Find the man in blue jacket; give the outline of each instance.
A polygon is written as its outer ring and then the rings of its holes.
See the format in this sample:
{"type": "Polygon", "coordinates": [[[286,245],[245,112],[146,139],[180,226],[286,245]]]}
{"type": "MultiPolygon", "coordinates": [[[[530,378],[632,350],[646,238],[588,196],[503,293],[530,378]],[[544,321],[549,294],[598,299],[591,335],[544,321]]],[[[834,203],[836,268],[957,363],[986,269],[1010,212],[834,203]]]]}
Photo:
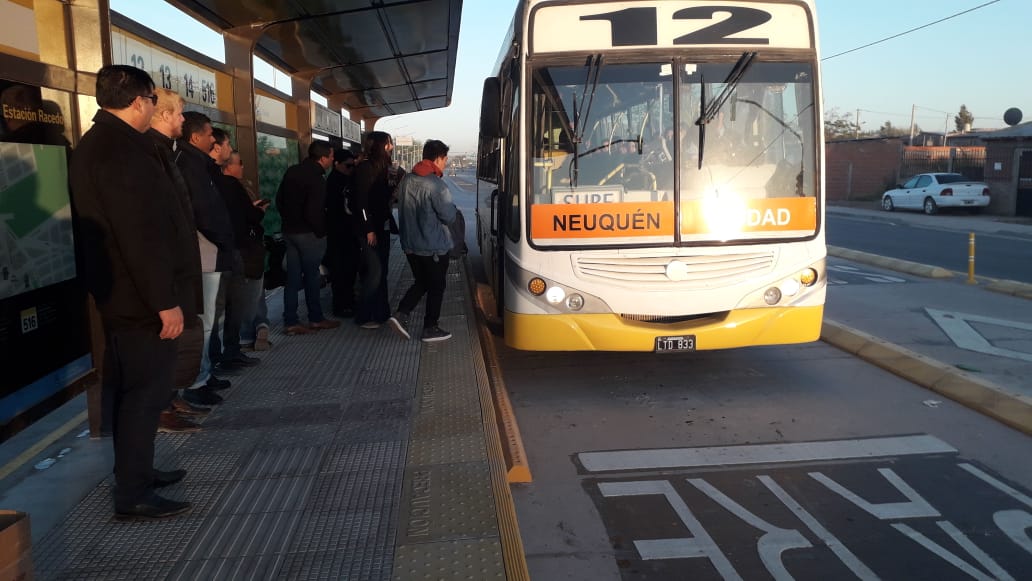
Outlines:
{"type": "Polygon", "coordinates": [[[401,181],[398,191],[400,241],[415,280],[401,300],[397,312],[387,321],[392,329],[406,339],[411,338],[407,328],[409,315],[426,293],[427,302],[421,339],[424,343],[448,340],[452,335],[438,326],[446,283],[449,255],[453,243],[448,225],[455,220],[457,211],[448,188],[442,178],[448,157],[449,147],[439,140],[428,140],[424,145],[422,159],[401,181]]]}

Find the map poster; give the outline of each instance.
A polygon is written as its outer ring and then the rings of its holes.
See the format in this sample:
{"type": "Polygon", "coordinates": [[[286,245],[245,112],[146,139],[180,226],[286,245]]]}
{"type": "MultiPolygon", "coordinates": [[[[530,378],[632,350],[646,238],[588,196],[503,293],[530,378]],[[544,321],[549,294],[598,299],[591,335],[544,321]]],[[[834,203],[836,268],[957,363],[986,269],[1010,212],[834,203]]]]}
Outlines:
{"type": "Polygon", "coordinates": [[[69,143],[64,134],[66,113],[43,99],[39,87],[0,81],[0,107],[2,111],[0,130],[0,366],[4,371],[0,376],[0,429],[24,413],[55,397],[92,368],[86,312],[86,295],[79,281],[68,182],[69,143]]]}

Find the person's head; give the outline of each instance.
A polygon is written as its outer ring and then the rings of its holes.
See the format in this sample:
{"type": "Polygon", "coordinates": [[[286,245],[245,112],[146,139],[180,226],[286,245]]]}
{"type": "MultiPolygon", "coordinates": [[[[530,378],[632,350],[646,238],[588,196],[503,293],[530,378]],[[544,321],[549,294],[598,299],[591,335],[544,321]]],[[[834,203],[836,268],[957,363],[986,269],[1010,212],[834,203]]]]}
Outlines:
{"type": "Polygon", "coordinates": [[[375,163],[385,165],[390,165],[391,157],[391,153],[394,149],[391,134],[381,131],[372,131],[367,136],[365,142],[365,153],[366,157],[375,163]]]}
{"type": "Polygon", "coordinates": [[[195,111],[188,111],[183,113],[184,121],[182,129],[183,137],[186,141],[198,149],[205,153],[209,153],[214,146],[213,129],[210,118],[202,113],[195,111]]]}
{"type": "Polygon", "coordinates": [[[446,144],[438,140],[427,140],[423,147],[422,158],[432,162],[443,173],[447,163],[449,148],[446,144]]]}
{"type": "Polygon", "coordinates": [[[158,101],[150,123],[150,126],[163,135],[171,139],[181,138],[184,119],[183,114],[184,99],[177,93],[169,89],[159,88],[154,91],[158,97],[158,101]]]}
{"type": "Polygon", "coordinates": [[[241,158],[239,152],[235,150],[231,150],[228,160],[222,167],[222,174],[229,175],[241,180],[243,179],[243,163],[241,158]]]}
{"type": "Polygon", "coordinates": [[[143,70],[127,65],[112,65],[101,68],[98,72],[96,84],[96,97],[98,105],[103,109],[115,115],[141,133],[147,130],[156,105],[157,98],[154,92],[155,85],[150,76],[143,70]]]}
{"type": "Polygon", "coordinates": [[[329,169],[333,162],[334,151],[332,147],[328,142],[319,140],[313,140],[308,149],[308,158],[316,162],[322,167],[324,171],[329,169]]]}
{"type": "Polygon", "coordinates": [[[347,149],[340,148],[334,150],[334,169],[346,175],[350,175],[356,164],[356,159],[354,153],[347,149]]]}
{"type": "Polygon", "coordinates": [[[214,144],[209,154],[219,167],[223,166],[228,161],[233,149],[230,143],[230,138],[228,133],[220,128],[214,127],[212,130],[212,136],[214,144]]]}

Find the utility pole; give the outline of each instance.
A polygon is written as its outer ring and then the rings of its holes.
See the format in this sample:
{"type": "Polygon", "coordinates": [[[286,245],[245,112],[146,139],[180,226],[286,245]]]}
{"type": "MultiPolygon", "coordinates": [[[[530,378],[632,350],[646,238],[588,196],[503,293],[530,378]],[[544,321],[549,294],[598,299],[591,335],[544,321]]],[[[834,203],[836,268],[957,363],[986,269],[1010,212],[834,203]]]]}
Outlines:
{"type": "Polygon", "coordinates": [[[859,139],[860,127],[860,108],[856,109],[855,130],[855,139],[859,139]]]}
{"type": "Polygon", "coordinates": [[[910,128],[910,137],[908,145],[912,146],[915,133],[915,127],[916,127],[915,123],[916,103],[912,107],[911,121],[910,128]]]}
{"type": "Polygon", "coordinates": [[[947,137],[950,117],[949,114],[946,114],[945,119],[944,130],[943,143],[943,147],[947,147],[947,137]]]}

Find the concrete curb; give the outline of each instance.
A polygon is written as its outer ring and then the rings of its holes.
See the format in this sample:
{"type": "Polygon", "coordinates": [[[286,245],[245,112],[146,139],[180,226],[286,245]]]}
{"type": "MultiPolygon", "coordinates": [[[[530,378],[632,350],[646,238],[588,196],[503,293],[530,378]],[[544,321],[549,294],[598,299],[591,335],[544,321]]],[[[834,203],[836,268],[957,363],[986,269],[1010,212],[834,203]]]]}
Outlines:
{"type": "Polygon", "coordinates": [[[834,321],[825,318],[821,335],[823,341],[923,387],[949,398],[1027,434],[1032,435],[1032,398],[1007,392],[1001,387],[915,352],[834,321]]]}
{"type": "MultiPolygon", "coordinates": [[[[828,255],[905,273],[928,278],[950,278],[955,275],[966,276],[943,268],[907,261],[829,245],[827,249],[828,255]]],[[[1032,284],[1015,281],[982,277],[984,282],[983,289],[1024,299],[1032,300],[1032,284]]]]}
{"type": "Polygon", "coordinates": [[[947,269],[894,258],[885,257],[855,250],[828,245],[827,250],[829,255],[909,274],[930,278],[952,278],[955,273],[947,269]]]}

